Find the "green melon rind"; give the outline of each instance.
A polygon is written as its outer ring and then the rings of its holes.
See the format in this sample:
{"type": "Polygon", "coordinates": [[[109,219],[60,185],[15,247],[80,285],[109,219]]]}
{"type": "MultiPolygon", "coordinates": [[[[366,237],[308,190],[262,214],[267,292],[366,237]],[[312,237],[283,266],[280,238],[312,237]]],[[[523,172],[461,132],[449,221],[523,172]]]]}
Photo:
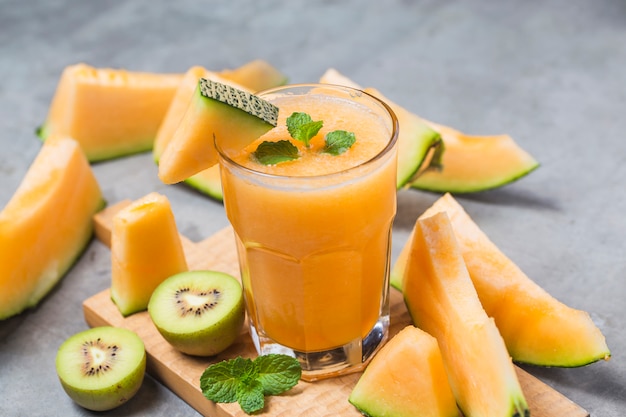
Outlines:
{"type": "Polygon", "coordinates": [[[410,144],[399,145],[398,151],[397,184],[397,189],[401,189],[408,185],[423,169],[434,169],[441,164],[442,153],[445,151],[444,144],[439,133],[433,130],[425,124],[421,126],[416,127],[413,133],[415,136],[415,141],[410,144]],[[430,154],[430,161],[428,160],[430,154]]]}

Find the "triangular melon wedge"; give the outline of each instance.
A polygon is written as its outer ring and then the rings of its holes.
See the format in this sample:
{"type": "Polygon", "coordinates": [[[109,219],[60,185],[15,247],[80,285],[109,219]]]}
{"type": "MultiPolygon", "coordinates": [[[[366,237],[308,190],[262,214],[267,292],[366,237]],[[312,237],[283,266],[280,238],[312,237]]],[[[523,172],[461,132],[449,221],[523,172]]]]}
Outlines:
{"type": "Polygon", "coordinates": [[[410,252],[403,280],[403,293],[408,310],[415,325],[435,337],[438,342],[449,381],[458,405],[465,417],[519,417],[529,415],[529,409],[503,339],[494,322],[483,309],[466,267],[449,219],[445,212],[440,212],[429,217],[424,217],[417,220],[410,246],[410,252]]]}
{"type": "MultiPolygon", "coordinates": [[[[573,367],[588,364],[611,356],[604,337],[586,312],[572,308],[555,299],[533,281],[491,241],[450,194],[446,194],[434,203],[420,218],[424,218],[443,211],[448,214],[467,267],[482,304],[489,316],[493,317],[505,341],[510,354],[516,362],[545,366],[573,367]]],[[[399,256],[391,272],[391,285],[397,289],[402,290],[402,281],[408,261],[410,250],[410,238],[399,256]]]]}
{"type": "Polygon", "coordinates": [[[454,396],[450,387],[439,347],[435,338],[410,324],[396,334],[376,355],[367,367],[350,394],[349,401],[365,415],[372,417],[383,417],[387,416],[402,417],[458,417],[459,415],[454,396]]]}
{"type": "Polygon", "coordinates": [[[192,99],[183,117],[172,138],[165,148],[160,158],[158,171],[159,177],[166,185],[180,182],[218,163],[216,141],[225,152],[235,152],[244,148],[276,125],[278,114],[278,108],[270,103],[248,92],[202,77],[199,82],[192,99]]]}
{"type": "Polygon", "coordinates": [[[446,126],[426,121],[431,128],[440,133],[445,146],[440,169],[427,170],[418,177],[411,183],[411,187],[424,190],[436,192],[470,193],[492,189],[508,184],[528,174],[540,166],[538,161],[531,155],[523,149],[508,135],[479,136],[473,135],[468,135],[446,126]]]}
{"type": "Polygon", "coordinates": [[[438,166],[441,158],[442,144],[440,135],[432,129],[418,117],[390,100],[377,90],[372,88],[364,88],[359,85],[335,69],[329,68],[322,76],[319,81],[323,83],[341,85],[363,90],[385,102],[394,112],[398,120],[399,125],[398,148],[398,168],[397,185],[399,189],[410,183],[418,173],[430,166],[438,166]]]}
{"type": "MultiPolygon", "coordinates": [[[[153,157],[157,164],[166,146],[170,141],[184,114],[194,94],[195,89],[200,78],[207,78],[230,85],[237,88],[251,92],[275,87],[285,84],[287,77],[264,60],[253,60],[233,70],[223,70],[217,73],[208,70],[200,66],[194,66],[187,71],[180,83],[157,133],[153,149],[153,157]]],[[[219,170],[219,166],[215,165],[184,180],[186,184],[206,195],[219,201],[223,199],[219,170]]]]}
{"type": "Polygon", "coordinates": [[[79,257],[91,239],[93,229],[92,216],[105,205],[100,187],[78,142],[68,138],[51,138],[45,142],[11,199],[0,213],[0,320],[17,314],[29,307],[35,306],[65,274],[79,257]]]}

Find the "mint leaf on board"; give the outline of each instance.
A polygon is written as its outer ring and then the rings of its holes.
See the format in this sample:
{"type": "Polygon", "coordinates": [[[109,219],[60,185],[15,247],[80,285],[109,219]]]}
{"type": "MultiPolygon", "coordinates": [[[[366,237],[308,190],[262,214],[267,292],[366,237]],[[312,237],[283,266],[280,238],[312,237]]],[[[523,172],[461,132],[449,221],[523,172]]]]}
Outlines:
{"type": "Polygon", "coordinates": [[[323,125],[323,121],[313,121],[309,114],[301,112],[294,112],[286,120],[288,132],[289,132],[292,138],[303,142],[308,149],[310,140],[312,138],[317,134],[323,125]]]}
{"type": "Polygon", "coordinates": [[[280,140],[275,142],[265,141],[261,143],[253,153],[253,154],[257,161],[264,165],[274,165],[279,163],[298,159],[300,156],[297,147],[287,140],[280,140]]]}
{"type": "Polygon", "coordinates": [[[255,361],[258,371],[258,378],[263,385],[265,395],[275,395],[281,393],[290,389],[298,383],[302,372],[300,364],[290,356],[270,354],[269,355],[259,356],[255,361]]]}
{"type": "Polygon", "coordinates": [[[251,414],[264,408],[264,397],[268,395],[275,395],[280,394],[290,389],[298,383],[301,375],[301,367],[298,361],[291,356],[280,354],[270,354],[257,357],[254,361],[240,357],[215,363],[206,368],[200,379],[200,387],[205,397],[215,402],[230,403],[237,401],[245,413],[251,414]]]}
{"type": "Polygon", "coordinates": [[[331,154],[336,156],[341,154],[345,152],[355,143],[356,139],[354,133],[342,130],[336,130],[328,133],[325,138],[325,146],[323,152],[331,154]]]}

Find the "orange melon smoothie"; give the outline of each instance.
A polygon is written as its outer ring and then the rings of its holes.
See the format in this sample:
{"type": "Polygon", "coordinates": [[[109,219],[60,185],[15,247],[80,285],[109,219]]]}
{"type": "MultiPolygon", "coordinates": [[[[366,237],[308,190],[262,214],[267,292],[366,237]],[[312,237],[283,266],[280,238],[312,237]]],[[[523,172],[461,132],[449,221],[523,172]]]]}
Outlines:
{"type": "Polygon", "coordinates": [[[251,333],[259,353],[286,352],[298,358],[303,366],[303,379],[313,380],[361,369],[386,338],[389,320],[388,283],[392,224],[396,211],[396,152],[397,122],[392,112],[380,101],[358,90],[318,85],[314,86],[287,86],[259,94],[280,109],[277,126],[240,153],[227,155],[219,151],[225,209],[235,233],[251,333]],[[323,126],[307,145],[291,137],[285,121],[294,112],[308,113],[313,121],[323,121],[323,126]],[[261,142],[275,142],[288,141],[297,148],[297,159],[266,165],[260,162],[255,152],[261,142]],[[324,151],[326,134],[339,130],[353,132],[355,141],[345,152],[335,155],[324,151]]]}

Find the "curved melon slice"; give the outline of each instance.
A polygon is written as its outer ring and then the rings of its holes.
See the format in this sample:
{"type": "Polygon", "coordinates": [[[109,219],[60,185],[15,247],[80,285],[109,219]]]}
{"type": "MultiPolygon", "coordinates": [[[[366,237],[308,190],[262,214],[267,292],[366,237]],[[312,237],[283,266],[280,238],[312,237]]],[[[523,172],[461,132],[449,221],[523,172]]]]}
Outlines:
{"type": "MultiPolygon", "coordinates": [[[[192,67],[185,74],[170,105],[157,134],[153,150],[154,161],[158,163],[164,149],[171,139],[193,97],[195,89],[200,78],[209,78],[216,81],[232,85],[237,88],[252,91],[263,90],[284,84],[287,79],[281,72],[263,60],[255,60],[233,70],[224,70],[218,73],[214,73],[199,66],[192,67]]],[[[219,170],[219,166],[215,165],[184,180],[186,184],[219,201],[223,199],[219,170]]]]}
{"type": "Polygon", "coordinates": [[[68,136],[78,141],[90,162],[99,161],[145,151],[152,149],[157,131],[182,78],[182,74],[161,74],[127,71],[119,69],[96,68],[83,64],[78,64],[67,67],[62,74],[45,122],[38,131],[40,137],[44,140],[52,136],[68,136]]]}
{"type": "Polygon", "coordinates": [[[464,262],[460,247],[456,241],[450,220],[444,211],[431,216],[418,219],[415,226],[409,257],[403,280],[403,293],[407,307],[415,325],[437,338],[453,394],[465,417],[516,417],[529,415],[529,410],[503,339],[494,322],[483,309],[464,262]]]}
{"type": "Polygon", "coordinates": [[[420,171],[424,170],[429,166],[438,166],[440,161],[443,149],[440,135],[432,129],[420,118],[390,100],[377,90],[372,88],[364,88],[336,70],[331,68],[326,71],[320,79],[320,83],[335,84],[363,90],[385,102],[392,109],[396,116],[399,124],[398,149],[398,168],[397,185],[399,189],[407,185],[420,171]]]}
{"type": "Polygon", "coordinates": [[[227,152],[230,150],[237,151],[244,148],[276,125],[278,113],[278,108],[270,103],[245,91],[208,79],[202,78],[199,82],[191,102],[173,136],[165,148],[159,161],[159,177],[166,185],[182,181],[218,163],[218,155],[215,146],[216,141],[220,142],[220,146],[227,152]]]}
{"type": "Polygon", "coordinates": [[[111,297],[124,317],[146,309],[153,292],[159,284],[172,275],[188,270],[183,248],[169,201],[166,196],[153,192],[135,201],[118,212],[113,218],[111,238],[112,279],[111,288],[111,297]]]}
{"type": "Polygon", "coordinates": [[[56,139],[46,141],[11,199],[0,214],[0,319],[4,319],[36,305],[62,277],[79,257],[91,239],[93,229],[92,216],[105,205],[101,190],[87,160],[76,141],[69,139],[56,139]]]}
{"type": "Polygon", "coordinates": [[[440,350],[435,338],[413,326],[407,326],[392,338],[374,357],[350,394],[349,401],[364,414],[371,417],[393,416],[398,417],[455,417],[460,415],[448,381],[440,350]]]}
{"type": "MultiPolygon", "coordinates": [[[[588,364],[611,356],[604,337],[586,312],[574,309],[557,300],[534,282],[512,261],[496,247],[450,194],[446,194],[433,204],[421,217],[426,217],[445,210],[450,219],[467,267],[482,304],[489,316],[493,317],[504,339],[510,354],[516,362],[545,366],[573,367],[588,364]]],[[[407,265],[411,244],[406,244],[394,265],[391,275],[391,285],[398,289],[402,288],[402,278],[407,265]]]]}
{"type": "Polygon", "coordinates": [[[471,193],[496,188],[510,183],[528,174],[539,167],[539,163],[527,152],[523,149],[508,135],[486,136],[477,136],[467,135],[449,127],[433,123],[427,122],[434,130],[440,133],[445,146],[440,169],[426,170],[411,183],[411,187],[423,190],[438,192],[471,193]]]}

